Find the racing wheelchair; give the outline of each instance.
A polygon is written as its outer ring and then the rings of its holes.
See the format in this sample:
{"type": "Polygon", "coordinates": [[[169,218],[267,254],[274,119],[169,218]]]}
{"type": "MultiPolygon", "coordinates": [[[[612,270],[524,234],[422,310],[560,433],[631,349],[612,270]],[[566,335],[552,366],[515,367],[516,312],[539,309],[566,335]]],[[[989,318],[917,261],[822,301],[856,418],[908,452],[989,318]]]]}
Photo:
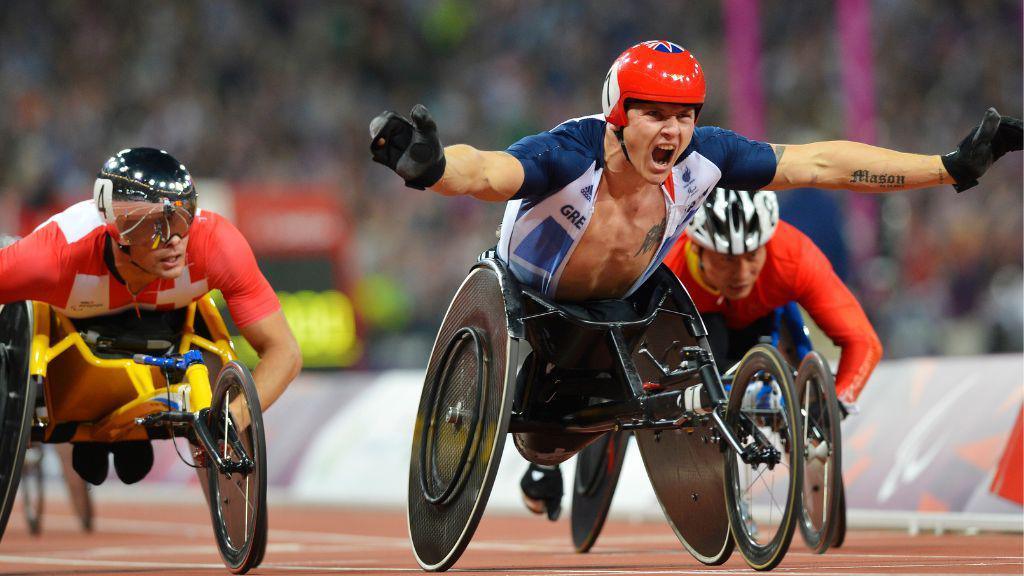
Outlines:
{"type": "Polygon", "coordinates": [[[120,316],[72,320],[41,302],[18,302],[0,308],[0,463],[0,536],[7,523],[18,487],[26,448],[30,440],[43,443],[90,442],[107,443],[186,438],[194,461],[188,465],[195,467],[210,509],[218,549],[227,568],[241,574],[261,563],[267,540],[266,479],[266,451],[261,409],[251,373],[237,361],[225,324],[209,294],[187,307],[171,313],[130,312],[120,316]],[[172,326],[169,339],[153,338],[142,321],[158,318],[161,327],[172,326]],[[136,316],[141,323],[115,321],[136,316]],[[210,379],[211,368],[217,375],[212,387],[210,379]]]}
{"type": "Polygon", "coordinates": [[[571,304],[553,302],[536,291],[520,286],[501,261],[486,252],[471,270],[451,302],[431,351],[413,435],[408,491],[408,526],[416,560],[425,571],[444,571],[454,564],[469,543],[485,508],[508,432],[519,452],[532,463],[557,465],[610,432],[629,431],[636,436],[643,461],[662,509],[683,546],[703,564],[725,563],[737,545],[749,566],[763,571],[778,565],[787,550],[799,508],[802,460],[786,461],[785,452],[803,452],[798,402],[789,379],[768,383],[783,401],[756,417],[741,409],[743,393],[736,385],[727,396],[712,359],[704,325],[685,289],[664,265],[628,299],[571,304]],[[782,518],[781,529],[765,538],[748,532],[742,479],[767,475],[778,481],[760,487],[770,491],[782,518]]]}
{"type": "MultiPolygon", "coordinates": [[[[798,526],[805,542],[815,553],[824,553],[828,548],[841,546],[845,537],[845,506],[841,473],[841,451],[840,408],[835,394],[833,374],[824,358],[813,350],[802,316],[796,303],[791,302],[775,310],[769,341],[756,346],[721,377],[727,390],[737,386],[744,390],[748,398],[746,410],[752,416],[770,407],[774,401],[771,388],[764,384],[767,380],[794,378],[803,435],[803,482],[798,526]]],[[[575,549],[584,554],[593,546],[604,524],[622,467],[629,436],[626,431],[611,433],[578,453],[572,492],[571,533],[575,549]]],[[[758,525],[771,524],[778,518],[764,513],[767,503],[763,495],[752,490],[748,495],[744,519],[752,533],[758,525]],[[761,517],[756,522],[752,515],[759,506],[761,517]]]]}

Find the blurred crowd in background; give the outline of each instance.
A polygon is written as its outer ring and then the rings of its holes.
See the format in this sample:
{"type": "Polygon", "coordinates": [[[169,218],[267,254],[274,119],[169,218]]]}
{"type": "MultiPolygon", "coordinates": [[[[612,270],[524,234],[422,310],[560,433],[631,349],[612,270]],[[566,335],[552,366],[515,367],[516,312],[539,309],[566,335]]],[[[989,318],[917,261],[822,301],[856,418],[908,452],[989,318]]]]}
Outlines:
{"type": "MultiPolygon", "coordinates": [[[[599,90],[613,57],[637,41],[659,37],[675,41],[696,53],[710,85],[699,123],[731,127],[722,7],[719,2],[489,0],[422,0],[327,2],[220,0],[177,2],[135,0],[119,2],[5,2],[0,18],[0,207],[66,204],[89,196],[97,168],[111,153],[130,145],[163,147],[184,162],[197,177],[242,182],[318,182],[333,186],[355,228],[346,271],[365,343],[362,367],[422,366],[447,303],[477,253],[493,244],[503,206],[406,189],[397,177],[369,160],[368,120],[387,107],[404,113],[417,101],[431,108],[445,144],[465,142],[484,149],[503,149],[522,136],[545,130],[565,119],[600,112],[599,90]]],[[[1022,350],[1022,155],[1005,157],[975,189],[958,196],[949,186],[905,193],[878,200],[877,247],[871,258],[836,262],[875,323],[889,357],[1022,350]]],[[[951,151],[991,104],[1008,115],[1022,115],[1021,1],[949,0],[939,6],[925,0],[871,0],[878,145],[934,155],[951,151]]],[[[789,144],[845,137],[834,2],[760,1],[765,124],[769,141],[789,144]]],[[[806,220],[812,197],[837,210],[831,226],[843,239],[848,192],[784,192],[784,212],[806,220]]]]}

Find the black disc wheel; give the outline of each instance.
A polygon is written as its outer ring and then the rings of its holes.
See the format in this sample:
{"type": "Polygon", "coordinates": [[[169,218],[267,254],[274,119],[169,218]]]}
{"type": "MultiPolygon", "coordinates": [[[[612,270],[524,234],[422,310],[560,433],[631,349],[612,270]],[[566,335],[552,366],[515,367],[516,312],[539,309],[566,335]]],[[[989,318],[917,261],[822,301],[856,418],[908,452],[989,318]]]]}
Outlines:
{"type": "Polygon", "coordinates": [[[834,378],[826,361],[816,352],[811,352],[802,361],[796,375],[795,386],[802,423],[804,450],[804,468],[800,530],[806,544],[817,554],[824,553],[832,543],[839,518],[840,498],[842,483],[840,415],[835,391],[834,378]]]}
{"type": "Polygon", "coordinates": [[[254,567],[262,558],[267,539],[267,508],[266,499],[267,483],[266,450],[263,421],[257,392],[251,374],[245,366],[237,362],[230,362],[224,366],[217,377],[207,420],[207,426],[216,446],[221,463],[217,463],[211,454],[207,470],[209,501],[214,529],[220,553],[225,564],[233,573],[242,574],[254,567]]]}
{"type": "Polygon", "coordinates": [[[606,520],[621,471],[630,435],[627,431],[607,433],[581,451],[577,456],[572,505],[571,526],[573,542],[577,553],[587,553],[596,541],[606,520]]]}
{"type": "Polygon", "coordinates": [[[36,386],[29,374],[29,359],[32,334],[32,305],[26,302],[17,302],[0,306],[0,537],[5,530],[20,482],[24,457],[28,446],[35,400],[36,386]]]}
{"type": "Polygon", "coordinates": [[[43,471],[42,467],[43,451],[42,446],[32,445],[26,451],[22,468],[21,481],[19,489],[22,495],[22,504],[26,522],[31,534],[36,535],[41,534],[44,499],[43,471]]]}
{"type": "Polygon", "coordinates": [[[732,450],[727,453],[725,475],[726,497],[730,527],[738,548],[749,566],[757,570],[771,570],[781,561],[789,547],[800,511],[800,492],[802,485],[803,442],[798,406],[790,370],[777,350],[769,345],[757,345],[744,356],[734,377],[726,413],[726,425],[735,435],[749,456],[746,461],[732,450]]]}
{"type": "Polygon", "coordinates": [[[667,519],[680,542],[697,560],[707,565],[719,565],[727,561],[734,549],[734,542],[730,535],[730,527],[725,494],[725,461],[718,442],[718,434],[709,420],[692,421],[682,428],[657,431],[641,430],[635,432],[638,447],[654,491],[667,519]]]}
{"type": "Polygon", "coordinates": [[[431,571],[445,571],[456,562],[471,539],[485,508],[498,467],[509,425],[514,377],[515,340],[509,337],[503,294],[497,271],[488,265],[475,267],[456,293],[439,331],[428,365],[413,436],[408,489],[408,525],[414,553],[421,568],[431,571]]]}

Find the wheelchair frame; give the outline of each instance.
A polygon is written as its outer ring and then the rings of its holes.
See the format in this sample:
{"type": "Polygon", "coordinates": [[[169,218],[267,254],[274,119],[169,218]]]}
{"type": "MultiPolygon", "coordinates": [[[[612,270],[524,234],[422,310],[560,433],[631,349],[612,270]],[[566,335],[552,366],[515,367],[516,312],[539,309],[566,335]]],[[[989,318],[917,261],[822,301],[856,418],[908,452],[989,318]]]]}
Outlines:
{"type": "MultiPolygon", "coordinates": [[[[202,363],[192,364],[186,369],[183,382],[170,385],[154,366],[137,363],[133,358],[102,358],[96,355],[75,328],[70,319],[54,311],[45,303],[33,302],[34,332],[30,356],[29,374],[40,378],[44,383],[43,397],[46,403],[46,420],[33,428],[33,439],[47,443],[88,441],[101,442],[150,439],[151,435],[135,420],[158,410],[172,409],[196,412],[210,405],[212,392],[208,368],[202,363]],[[69,384],[59,384],[47,377],[56,362],[68,362],[69,366],[57,365],[56,370],[67,372],[84,369],[121,370],[128,383],[92,376],[88,372],[69,384]],[[97,398],[112,397],[120,401],[102,403],[90,413],[84,412],[82,399],[88,396],[95,407],[97,398]],[[116,403],[117,407],[95,424],[88,424],[108,406],[116,403]],[[73,356],[64,354],[72,348],[79,354],[73,356]],[[68,430],[70,422],[79,422],[72,431],[68,430]],[[61,338],[51,345],[54,332],[61,338]]],[[[227,328],[209,294],[188,306],[178,353],[183,354],[195,347],[214,354],[222,364],[237,360],[227,328]],[[212,340],[195,333],[195,320],[198,313],[209,330],[212,340]]]]}
{"type": "Polygon", "coordinates": [[[45,443],[84,442],[110,443],[131,440],[163,439],[184,436],[200,444],[203,463],[195,466],[209,503],[218,546],[228,569],[241,574],[261,563],[266,544],[266,468],[265,443],[260,404],[251,374],[237,360],[229,333],[209,293],[188,306],[176,355],[137,354],[127,359],[121,351],[111,358],[102,357],[88,345],[71,320],[42,302],[31,302],[30,331],[27,378],[34,389],[35,417],[29,419],[32,440],[45,443]],[[244,395],[248,420],[242,428],[235,420],[240,416],[228,412],[229,401],[244,395]],[[245,482],[242,518],[238,518],[236,494],[223,492],[231,489],[237,473],[245,482]],[[221,367],[214,387],[203,355],[221,367]],[[199,318],[209,333],[209,338],[196,332],[199,318]],[[252,478],[256,482],[252,497],[248,489],[252,478]]]}
{"type": "MultiPolygon", "coordinates": [[[[629,300],[643,307],[633,319],[602,321],[584,319],[529,288],[520,288],[504,264],[485,253],[475,264],[450,305],[432,352],[414,434],[409,491],[409,527],[416,559],[425,570],[442,571],[453,565],[471,538],[488,497],[504,434],[511,433],[521,454],[533,463],[552,464],[566,459],[606,432],[628,430],[653,434],[648,440],[656,444],[664,433],[670,447],[676,434],[697,467],[702,462],[722,462],[729,449],[745,463],[773,466],[782,460],[782,453],[756,435],[744,446],[725,422],[729,401],[710,353],[703,323],[685,289],[668,269],[662,266],[629,300]],[[483,416],[467,412],[462,401],[450,406],[437,406],[439,379],[454,374],[451,386],[465,388],[452,364],[450,339],[464,331],[487,332],[473,320],[484,313],[477,284],[469,282],[484,269],[496,277],[504,307],[505,333],[474,337],[477,361],[470,359],[460,366],[464,374],[477,373],[476,387],[486,386],[483,367],[489,359],[486,343],[491,337],[514,352],[522,340],[528,343],[548,376],[561,369],[582,368],[578,382],[569,381],[558,390],[572,390],[574,384],[593,386],[602,373],[607,394],[595,398],[584,393],[555,408],[544,405],[551,398],[532,364],[520,366],[521,359],[506,359],[509,374],[519,373],[515,383],[499,382],[502,387],[514,386],[511,414],[488,414],[494,422],[482,435],[497,439],[496,454],[477,451],[476,424],[483,416]],[[432,498],[422,479],[447,465],[441,479],[462,492],[465,463],[488,470],[487,477],[472,486],[478,492],[468,499],[445,492],[445,502],[432,498]],[[645,337],[656,323],[663,332],[666,319],[682,324],[696,345],[681,345],[677,338],[665,351],[647,349],[645,337]],[[449,465],[455,456],[442,454],[435,446],[443,445],[447,425],[455,452],[463,454],[455,467],[449,465]],[[459,537],[440,548],[430,537],[439,530],[459,537]],[[645,381],[633,357],[645,359],[645,372],[654,376],[645,381]],[[464,420],[474,422],[470,437],[458,429],[464,420]],[[531,445],[530,438],[555,438],[547,445],[531,445]],[[425,431],[431,431],[435,454],[429,452],[425,431]],[[446,506],[458,520],[445,524],[446,506]],[[450,321],[453,315],[466,321],[450,321]],[[666,359],[670,349],[674,360],[666,359]]],[[[699,554],[672,523],[683,544],[704,563],[723,563],[733,549],[724,510],[719,540],[699,554]]],[[[712,489],[699,505],[717,507],[712,489]]],[[[738,413],[731,417],[745,422],[746,416],[738,413]]],[[[713,484],[721,495],[721,479],[713,484]]],[[[680,507],[673,501],[676,517],[680,507]]]]}
{"type": "MultiPolygon", "coordinates": [[[[611,480],[604,480],[597,494],[585,494],[578,489],[583,479],[580,474],[582,458],[587,457],[590,467],[607,468],[605,461],[598,463],[595,459],[608,458],[607,454],[594,452],[593,447],[589,446],[578,455],[572,515],[572,536],[577,552],[585,553],[591,548],[599,535],[610,506],[622,465],[624,449],[620,449],[613,466],[604,475],[611,480]]],[[[814,353],[808,330],[798,305],[793,301],[775,309],[773,326],[770,336],[772,348],[777,348],[790,365],[794,374],[796,393],[801,394],[801,383],[805,388],[810,379],[818,377],[819,371],[828,368],[821,356],[814,353]]],[[[801,504],[800,532],[808,546],[816,553],[822,554],[830,547],[841,546],[845,529],[845,506],[841,501],[841,496],[833,496],[841,502],[832,505],[836,518],[831,520],[816,534],[810,525],[805,503],[801,504]]],[[[739,363],[727,370],[721,377],[728,392],[739,363]]],[[[834,391],[828,394],[832,381],[827,379],[824,402],[834,404],[834,391]]],[[[836,463],[841,462],[841,446],[833,446],[829,450],[836,463]]],[[[808,431],[808,407],[803,405],[803,426],[806,443],[808,431]]],[[[627,444],[630,434],[617,434],[616,441],[620,444],[627,444]]],[[[838,424],[837,411],[830,409],[829,417],[838,424]]],[[[828,483],[827,471],[824,482],[828,483]]]]}

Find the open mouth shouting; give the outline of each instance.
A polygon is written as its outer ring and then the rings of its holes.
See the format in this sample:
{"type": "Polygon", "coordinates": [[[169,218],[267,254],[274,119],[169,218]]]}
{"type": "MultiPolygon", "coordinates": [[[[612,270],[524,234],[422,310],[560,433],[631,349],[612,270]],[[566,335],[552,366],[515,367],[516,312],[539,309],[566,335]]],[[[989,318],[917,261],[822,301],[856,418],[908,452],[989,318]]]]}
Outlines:
{"type": "Polygon", "coordinates": [[[651,154],[654,165],[660,169],[665,169],[669,167],[676,148],[676,146],[672,144],[660,144],[655,146],[655,147],[651,154]]]}

